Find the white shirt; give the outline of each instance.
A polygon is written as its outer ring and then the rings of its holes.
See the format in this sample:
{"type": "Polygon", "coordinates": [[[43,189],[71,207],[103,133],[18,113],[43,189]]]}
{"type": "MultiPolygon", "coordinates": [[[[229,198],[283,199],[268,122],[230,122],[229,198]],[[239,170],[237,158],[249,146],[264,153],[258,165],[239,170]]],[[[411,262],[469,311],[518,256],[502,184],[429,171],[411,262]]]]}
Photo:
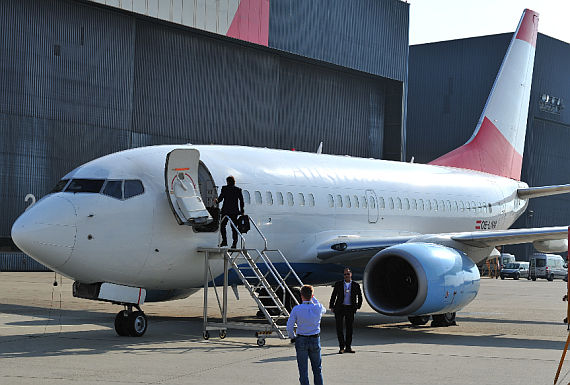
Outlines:
{"type": "Polygon", "coordinates": [[[351,289],[352,279],[351,281],[347,283],[348,282],[344,281],[344,299],[343,304],[346,305],[351,305],[351,289]]]}

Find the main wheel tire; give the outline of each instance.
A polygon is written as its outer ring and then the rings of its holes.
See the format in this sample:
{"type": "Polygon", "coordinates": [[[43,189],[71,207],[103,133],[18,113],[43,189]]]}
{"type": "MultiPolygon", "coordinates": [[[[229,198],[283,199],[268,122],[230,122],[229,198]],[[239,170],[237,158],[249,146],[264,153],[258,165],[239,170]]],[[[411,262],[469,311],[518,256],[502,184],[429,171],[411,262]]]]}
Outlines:
{"type": "Polygon", "coordinates": [[[515,274],[514,276],[514,280],[518,280],[519,278],[519,274],[515,274]]]}
{"type": "Polygon", "coordinates": [[[127,328],[128,317],[128,313],[126,310],[122,310],[117,314],[115,318],[114,325],[116,333],[120,336],[128,336],[129,332],[127,328]]]}
{"type": "Polygon", "coordinates": [[[225,339],[227,335],[227,331],[225,330],[221,330],[220,329],[219,334],[220,339],[225,339]]]}
{"type": "Polygon", "coordinates": [[[262,347],[264,346],[266,341],[265,342],[265,338],[259,337],[258,336],[257,342],[257,346],[262,347]]]}
{"type": "Polygon", "coordinates": [[[554,279],[554,275],[552,274],[550,274],[547,278],[548,281],[553,281],[554,279]]]}
{"type": "Polygon", "coordinates": [[[210,337],[209,331],[205,331],[204,333],[203,331],[203,338],[204,340],[208,340],[210,337]]]}
{"type": "Polygon", "coordinates": [[[428,315],[425,315],[421,316],[412,316],[408,317],[408,319],[412,325],[417,326],[425,325],[430,319],[430,316],[428,315]]]}
{"type": "Polygon", "coordinates": [[[536,277],[532,277],[532,279],[531,277],[532,281],[536,281],[536,277]]]}
{"type": "Polygon", "coordinates": [[[505,276],[501,274],[500,276],[501,280],[504,280],[505,278],[505,276]]]}
{"type": "Polygon", "coordinates": [[[455,311],[452,313],[447,313],[434,315],[432,316],[433,320],[431,326],[436,327],[446,327],[454,325],[456,325],[456,320],[455,322],[456,315],[455,311]]]}
{"type": "Polygon", "coordinates": [[[133,337],[140,337],[144,335],[147,329],[148,321],[146,315],[141,311],[135,311],[130,314],[128,318],[127,326],[129,335],[133,337]]]}

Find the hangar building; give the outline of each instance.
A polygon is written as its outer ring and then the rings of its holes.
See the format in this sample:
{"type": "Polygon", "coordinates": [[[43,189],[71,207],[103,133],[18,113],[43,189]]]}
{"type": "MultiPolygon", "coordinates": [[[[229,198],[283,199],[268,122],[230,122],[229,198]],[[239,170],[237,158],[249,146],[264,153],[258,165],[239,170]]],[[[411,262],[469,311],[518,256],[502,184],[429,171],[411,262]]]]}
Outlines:
{"type": "MultiPolygon", "coordinates": [[[[512,33],[411,46],[409,56],[409,80],[407,138],[407,160],[414,156],[416,162],[426,163],[465,143],[473,133],[511,39],[512,33]]],[[[570,183],[570,107],[570,45],[539,33],[537,41],[521,179],[531,187],[570,183]]],[[[513,228],[570,225],[570,195],[561,195],[532,199],[526,211],[513,226],[513,228]]],[[[533,245],[505,246],[506,251],[516,254],[518,260],[528,260],[534,251],[533,245]]]]}
{"type": "Polygon", "coordinates": [[[48,193],[60,178],[78,165],[106,154],[134,147],[165,143],[235,144],[315,151],[322,140],[324,152],[387,159],[401,159],[405,146],[409,3],[397,0],[287,0],[109,0],[96,2],[83,0],[5,0],[0,3],[0,210],[0,270],[25,268],[26,259],[16,251],[10,237],[11,224],[25,208],[24,198],[29,192],[39,198],[48,193]]]}

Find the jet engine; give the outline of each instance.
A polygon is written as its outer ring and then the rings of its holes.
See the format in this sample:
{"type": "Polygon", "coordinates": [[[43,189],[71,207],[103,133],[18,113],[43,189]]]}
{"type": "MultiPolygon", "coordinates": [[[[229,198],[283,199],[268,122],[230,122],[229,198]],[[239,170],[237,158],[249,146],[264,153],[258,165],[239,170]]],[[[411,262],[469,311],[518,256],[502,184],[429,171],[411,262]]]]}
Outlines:
{"type": "Polygon", "coordinates": [[[441,245],[429,243],[406,243],[387,248],[376,254],[368,263],[365,269],[363,281],[363,287],[366,298],[371,307],[380,313],[392,316],[409,316],[448,313],[454,312],[464,307],[475,298],[479,289],[480,279],[478,268],[468,256],[460,251],[441,245]]]}

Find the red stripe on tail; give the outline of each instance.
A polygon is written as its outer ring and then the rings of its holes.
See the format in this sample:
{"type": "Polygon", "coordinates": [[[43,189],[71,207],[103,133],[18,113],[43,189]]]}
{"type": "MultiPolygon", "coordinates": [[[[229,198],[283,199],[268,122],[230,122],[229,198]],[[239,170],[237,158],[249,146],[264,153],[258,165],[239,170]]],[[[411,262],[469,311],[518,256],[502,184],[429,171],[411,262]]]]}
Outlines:
{"type": "Polygon", "coordinates": [[[517,39],[525,41],[529,43],[534,47],[536,47],[537,29],[537,25],[534,20],[538,20],[538,13],[527,9],[518,31],[516,38],[517,39]]]}
{"type": "Polygon", "coordinates": [[[428,164],[469,169],[489,173],[514,179],[520,180],[522,165],[522,157],[489,119],[485,117],[479,131],[473,140],[458,148],[436,159],[428,164]]]}

